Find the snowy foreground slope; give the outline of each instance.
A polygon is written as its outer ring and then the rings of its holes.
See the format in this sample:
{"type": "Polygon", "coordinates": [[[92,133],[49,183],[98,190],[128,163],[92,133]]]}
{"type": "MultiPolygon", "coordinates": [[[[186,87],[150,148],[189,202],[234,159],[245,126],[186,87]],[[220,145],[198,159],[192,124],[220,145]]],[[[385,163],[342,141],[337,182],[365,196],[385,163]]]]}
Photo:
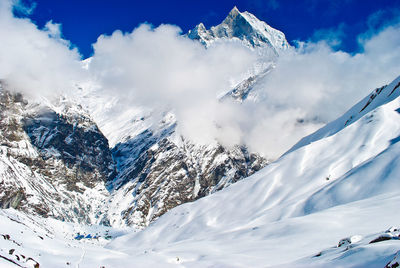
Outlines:
{"type": "MultiPolygon", "coordinates": [[[[110,199],[105,208],[108,223],[113,226],[139,226],[144,227],[172,208],[184,203],[193,201],[229,186],[259,170],[267,164],[269,157],[260,155],[239,144],[233,148],[216,141],[205,144],[197,143],[181,132],[177,127],[180,123],[173,110],[164,107],[159,111],[147,107],[120,105],[125,101],[117,96],[110,97],[97,89],[95,83],[81,84],[81,100],[76,101],[86,107],[101,131],[109,141],[112,155],[116,165],[117,175],[107,184],[111,194],[110,199]]],[[[224,88],[220,96],[221,101],[228,101],[232,98],[239,102],[252,101],[252,92],[255,85],[273,69],[273,63],[278,55],[289,47],[283,33],[271,27],[248,12],[240,12],[235,7],[222,23],[210,29],[208,43],[194,33],[196,28],[188,33],[187,37],[201,42],[207,47],[213,42],[237,42],[252,49],[258,49],[267,55],[263,56],[259,66],[244,76],[245,79],[232,88],[224,88]]],[[[89,71],[96,66],[96,57],[85,60],[84,65],[89,71]]]]}
{"type": "Polygon", "coordinates": [[[330,124],[332,129],[322,129],[302,141],[307,142],[249,178],[239,182],[221,191],[196,201],[179,206],[165,214],[143,231],[106,229],[102,227],[65,224],[51,219],[32,218],[12,210],[3,210],[0,214],[1,233],[0,240],[0,265],[13,265],[5,257],[23,266],[33,267],[32,260],[27,261],[28,256],[44,267],[94,267],[103,265],[107,267],[315,267],[383,267],[389,263],[395,267],[400,249],[399,233],[400,217],[398,210],[400,202],[400,186],[398,182],[400,149],[400,98],[400,76],[389,85],[377,91],[355,106],[335,123],[330,124]],[[72,240],[77,232],[99,236],[99,239],[72,240]],[[108,234],[116,238],[104,246],[108,234]],[[351,123],[346,120],[341,124],[346,116],[352,116],[351,123]],[[322,131],[326,134],[318,136],[322,131]]]}
{"type": "MultiPolygon", "coordinates": [[[[351,125],[342,124],[343,129],[332,136],[315,141],[288,154],[251,177],[215,194],[196,202],[183,205],[171,211],[154,224],[142,232],[118,238],[106,247],[113,249],[119,249],[131,254],[138,254],[139,248],[143,249],[138,257],[146,259],[145,251],[154,256],[166,255],[170,258],[177,256],[180,262],[190,267],[214,265],[227,267],[238,266],[259,266],[280,265],[293,262],[298,265],[314,264],[323,266],[327,265],[361,266],[383,266],[392,259],[400,247],[399,237],[383,242],[368,244],[388,228],[399,224],[400,217],[397,211],[400,199],[400,186],[398,182],[400,149],[398,141],[400,140],[399,87],[400,77],[378,92],[380,93],[367,105],[374,108],[368,114],[364,104],[358,112],[366,114],[351,125]],[[335,248],[341,239],[354,236],[353,244],[335,248]]],[[[355,121],[358,115],[353,115],[355,121]]]]}

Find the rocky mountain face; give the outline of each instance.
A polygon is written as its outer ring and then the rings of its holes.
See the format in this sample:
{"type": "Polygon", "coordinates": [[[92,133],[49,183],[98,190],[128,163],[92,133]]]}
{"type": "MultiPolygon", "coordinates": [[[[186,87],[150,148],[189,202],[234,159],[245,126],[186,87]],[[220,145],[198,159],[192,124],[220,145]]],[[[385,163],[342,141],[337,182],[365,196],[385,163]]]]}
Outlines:
{"type": "Polygon", "coordinates": [[[5,208],[11,207],[32,214],[77,222],[124,226],[129,225],[144,227],[175,206],[206,196],[252,174],[266,165],[266,160],[259,156],[250,153],[243,147],[228,149],[217,143],[207,146],[197,145],[176,134],[174,121],[162,126],[161,134],[148,129],[125,142],[119,143],[112,148],[109,147],[108,141],[91,118],[80,105],[74,104],[64,99],[56,106],[27,102],[21,94],[14,94],[2,89],[0,97],[1,113],[0,130],[1,146],[0,207],[5,208]]]}
{"type": "Polygon", "coordinates": [[[256,47],[267,47],[277,55],[279,55],[281,51],[290,47],[283,33],[273,28],[266,23],[258,19],[252,14],[248,12],[240,12],[235,6],[222,23],[207,30],[203,23],[198,24],[196,27],[188,32],[187,36],[194,40],[198,40],[203,44],[207,46],[218,40],[240,40],[248,46],[253,48],[256,47]]]}
{"type": "Polygon", "coordinates": [[[50,107],[42,104],[31,104],[24,100],[22,94],[13,94],[1,88],[0,97],[0,136],[1,142],[0,149],[1,153],[0,160],[0,207],[5,208],[11,207],[32,214],[76,222],[96,223],[96,214],[100,212],[99,206],[108,195],[103,183],[115,176],[114,166],[107,141],[95,124],[85,113],[64,105],[64,113],[58,113],[50,107]]]}
{"type": "MultiPolygon", "coordinates": [[[[113,151],[115,158],[123,163],[125,169],[122,169],[115,181],[115,193],[108,210],[123,218],[110,217],[111,225],[129,225],[146,226],[170,209],[183,203],[190,202],[226,187],[254,173],[266,165],[267,161],[258,155],[249,153],[246,148],[240,147],[228,149],[217,143],[206,146],[195,144],[174,133],[169,136],[162,138],[140,154],[132,153],[132,148],[129,143],[116,146],[113,151]],[[129,156],[137,155],[133,158],[129,156]]],[[[146,143],[152,137],[149,131],[142,135],[147,138],[146,143]]]]}

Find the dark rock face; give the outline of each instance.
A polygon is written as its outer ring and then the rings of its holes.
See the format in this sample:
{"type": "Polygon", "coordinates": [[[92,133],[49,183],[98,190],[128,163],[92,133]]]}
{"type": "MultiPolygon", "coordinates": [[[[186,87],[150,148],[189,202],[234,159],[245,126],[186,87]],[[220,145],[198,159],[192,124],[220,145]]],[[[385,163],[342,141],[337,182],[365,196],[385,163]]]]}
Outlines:
{"type": "MultiPolygon", "coordinates": [[[[9,157],[14,153],[17,142],[18,143],[24,139],[17,116],[19,110],[27,105],[22,99],[22,95],[18,94],[13,95],[2,92],[0,92],[0,130],[1,146],[10,149],[6,150],[2,150],[3,155],[9,157]]],[[[22,187],[8,187],[5,181],[1,180],[0,185],[1,194],[0,197],[0,208],[9,208],[11,207],[17,209],[22,207],[26,200],[26,197],[22,187]]],[[[12,167],[8,166],[5,173],[10,175],[14,173],[12,167]]]]}
{"type": "Polygon", "coordinates": [[[160,141],[164,137],[170,135],[172,130],[174,126],[170,127],[172,128],[168,128],[159,135],[155,135],[150,129],[144,131],[135,137],[131,139],[124,143],[118,143],[112,150],[113,157],[115,160],[119,172],[117,180],[113,182],[112,188],[118,188],[134,178],[139,178],[140,183],[144,180],[144,174],[145,164],[147,163],[146,159],[151,160],[148,155],[149,149],[160,141]]]}
{"type": "Polygon", "coordinates": [[[169,210],[183,203],[190,202],[226,187],[254,173],[266,165],[266,160],[259,156],[248,152],[246,148],[238,147],[228,149],[217,143],[206,146],[194,144],[175,133],[176,122],[165,125],[157,132],[148,129],[111,149],[107,140],[96,125],[78,104],[65,104],[61,110],[38,104],[29,104],[19,95],[2,91],[0,98],[0,208],[10,207],[45,217],[52,217],[64,220],[92,223],[146,226],[169,210]]]}
{"type": "MultiPolygon", "coordinates": [[[[203,146],[196,145],[180,137],[182,142],[176,143],[175,133],[171,133],[169,136],[162,138],[154,145],[139,153],[133,153],[125,147],[132,143],[118,145],[113,149],[115,159],[125,159],[125,163],[119,166],[127,168],[120,170],[116,180],[123,183],[116,183],[118,191],[124,193],[124,200],[130,200],[130,206],[120,211],[124,221],[129,225],[134,224],[140,226],[146,226],[172,208],[181,204],[192,201],[224,188],[237,181],[249,176],[266,165],[266,160],[255,154],[250,154],[245,148],[237,147],[229,150],[218,144],[203,146]],[[123,152],[129,153],[123,158],[123,152]],[[129,157],[133,155],[137,156],[135,158],[129,157]]],[[[152,136],[146,136],[150,139],[156,139],[152,136]]],[[[149,144],[145,140],[142,144],[149,144]]]]}
{"type": "Polygon", "coordinates": [[[98,202],[105,193],[99,194],[95,197],[87,197],[85,191],[97,187],[104,188],[104,182],[115,177],[115,170],[107,140],[101,133],[93,122],[86,115],[71,113],[59,114],[47,107],[28,104],[20,94],[12,94],[2,89],[0,96],[0,208],[6,208],[10,207],[34,214],[46,217],[50,216],[58,219],[90,223],[98,202]]]}
{"type": "Polygon", "coordinates": [[[33,145],[39,149],[44,160],[51,158],[61,159],[68,168],[77,168],[77,174],[83,174],[78,179],[84,183],[89,187],[93,187],[93,183],[86,178],[94,179],[94,183],[100,180],[106,181],[114,178],[115,172],[113,162],[107,139],[103,135],[94,123],[88,127],[79,125],[81,119],[88,122],[88,118],[78,118],[68,119],[66,116],[60,115],[49,109],[42,109],[39,113],[23,119],[23,128],[30,138],[33,145]],[[94,173],[95,169],[99,171],[100,178],[87,176],[87,174],[94,173]]]}

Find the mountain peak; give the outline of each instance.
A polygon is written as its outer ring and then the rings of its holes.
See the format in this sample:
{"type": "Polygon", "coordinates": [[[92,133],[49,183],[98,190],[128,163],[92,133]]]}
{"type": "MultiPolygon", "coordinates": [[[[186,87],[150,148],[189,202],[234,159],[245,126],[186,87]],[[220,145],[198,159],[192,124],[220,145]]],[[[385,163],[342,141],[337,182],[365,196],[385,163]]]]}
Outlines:
{"type": "Polygon", "coordinates": [[[238,9],[235,5],[232,10],[228,13],[227,17],[223,20],[222,24],[226,24],[230,26],[231,26],[234,24],[240,23],[241,20],[242,22],[242,23],[246,21],[246,19],[243,15],[238,9]]]}
{"type": "Polygon", "coordinates": [[[198,23],[200,24],[196,25],[195,29],[203,31],[204,30],[205,32],[206,29],[204,24],[202,23],[198,23]]]}
{"type": "Polygon", "coordinates": [[[228,16],[232,16],[232,17],[236,16],[240,14],[240,12],[236,6],[235,5],[229,13],[228,16]]]}
{"type": "Polygon", "coordinates": [[[224,40],[239,39],[247,46],[252,48],[259,47],[268,47],[277,55],[279,55],[281,50],[288,49],[289,45],[283,33],[271,27],[266,23],[260,20],[249,12],[240,12],[236,6],[234,6],[222,23],[207,30],[202,23],[198,24],[194,29],[189,31],[187,35],[190,38],[194,40],[198,40],[207,47],[216,40],[224,40]]]}
{"type": "Polygon", "coordinates": [[[199,24],[195,26],[195,28],[189,31],[187,35],[190,39],[195,40],[200,40],[204,45],[203,39],[209,40],[207,38],[207,30],[204,25],[203,23],[199,23],[199,24]]]}

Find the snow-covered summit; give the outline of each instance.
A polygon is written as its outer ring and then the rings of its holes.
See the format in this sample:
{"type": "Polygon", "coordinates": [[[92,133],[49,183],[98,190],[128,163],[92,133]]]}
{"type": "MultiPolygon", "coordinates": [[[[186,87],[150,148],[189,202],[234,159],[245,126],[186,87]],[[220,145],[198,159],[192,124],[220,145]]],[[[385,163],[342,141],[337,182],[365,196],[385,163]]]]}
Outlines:
{"type": "Polygon", "coordinates": [[[205,27],[203,23],[198,24],[194,29],[188,32],[188,37],[195,40],[198,40],[205,45],[208,46],[216,40],[225,39],[238,39],[244,42],[248,47],[270,47],[277,55],[282,50],[286,49],[290,46],[287,41],[284,34],[280,31],[273,28],[266,23],[260,20],[252,14],[248,12],[240,12],[236,6],[235,6],[221,24],[211,27],[208,31],[205,27]]]}

